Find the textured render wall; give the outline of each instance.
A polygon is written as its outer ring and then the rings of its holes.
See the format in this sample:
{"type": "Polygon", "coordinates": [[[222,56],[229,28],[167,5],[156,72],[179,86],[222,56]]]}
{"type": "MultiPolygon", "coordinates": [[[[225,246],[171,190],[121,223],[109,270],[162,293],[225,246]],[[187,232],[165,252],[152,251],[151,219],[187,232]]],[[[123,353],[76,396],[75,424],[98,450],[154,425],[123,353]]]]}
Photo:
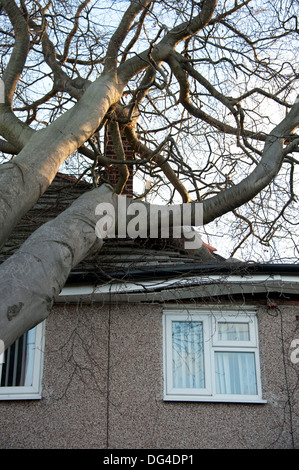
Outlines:
{"type": "Polygon", "coordinates": [[[109,312],[109,306],[57,306],[47,321],[46,330],[46,347],[43,382],[43,396],[41,400],[32,402],[0,402],[0,448],[86,448],[137,449],[264,448],[299,448],[298,416],[298,365],[293,365],[289,359],[289,347],[292,339],[299,337],[298,306],[280,305],[280,309],[262,307],[259,312],[259,333],[261,341],[261,363],[264,396],[268,401],[266,405],[163,402],[162,354],[162,307],[157,305],[114,305],[109,312]],[[281,352],[283,342],[285,346],[285,353],[281,352]]]}
{"type": "Polygon", "coordinates": [[[299,324],[296,320],[298,313],[298,307],[281,307],[282,317],[280,310],[262,308],[259,315],[260,331],[260,338],[267,337],[261,349],[262,370],[264,395],[268,401],[267,405],[204,403],[192,403],[162,402],[163,387],[162,378],[162,349],[161,312],[156,308],[145,307],[136,316],[136,311],[115,312],[112,322],[113,328],[113,335],[111,339],[111,380],[110,399],[113,404],[110,408],[109,444],[111,448],[167,448],[171,449],[198,448],[262,448],[266,447],[289,448],[293,446],[290,423],[289,398],[297,403],[295,410],[292,410],[292,423],[295,443],[299,448],[298,417],[298,388],[296,388],[299,370],[294,371],[289,360],[288,348],[292,339],[299,336],[299,330],[294,331],[299,324]],[[282,355],[281,330],[281,317],[283,325],[283,336],[287,354],[282,355]],[[289,367],[288,384],[286,382],[284,362],[289,367]],[[285,393],[288,386],[290,393],[290,397],[285,393]]]}
{"type": "Polygon", "coordinates": [[[71,306],[65,307],[58,304],[46,321],[46,336],[42,399],[38,401],[6,402],[0,402],[0,420],[1,424],[0,443],[0,448],[104,448],[106,441],[106,428],[107,340],[107,316],[97,308],[91,308],[83,309],[79,306],[71,306]]]}

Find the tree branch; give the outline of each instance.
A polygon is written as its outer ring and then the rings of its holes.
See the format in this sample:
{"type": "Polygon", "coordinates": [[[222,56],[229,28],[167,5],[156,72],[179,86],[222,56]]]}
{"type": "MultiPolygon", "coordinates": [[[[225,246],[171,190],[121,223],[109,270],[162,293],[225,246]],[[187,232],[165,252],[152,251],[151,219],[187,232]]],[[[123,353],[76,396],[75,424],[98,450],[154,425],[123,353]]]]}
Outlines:
{"type": "Polygon", "coordinates": [[[119,101],[122,90],[113,80],[112,75],[103,75],[89,86],[79,101],[70,109],[44,129],[34,132],[27,144],[13,160],[0,167],[0,224],[3,228],[0,235],[0,247],[5,242],[17,222],[37,201],[53,180],[60,166],[66,158],[83,145],[96,131],[111,106],[119,101]]]}
{"type": "MultiPolygon", "coordinates": [[[[125,161],[126,157],[122,142],[121,136],[118,123],[115,121],[110,121],[109,128],[112,139],[114,149],[117,159],[120,160],[125,161]]],[[[116,194],[121,194],[123,190],[130,175],[128,167],[126,164],[123,163],[119,165],[119,178],[116,185],[114,190],[116,194]]]]}
{"type": "Polygon", "coordinates": [[[0,139],[0,151],[6,154],[16,155],[18,153],[17,149],[13,145],[8,142],[4,140],[0,139]]]}
{"type": "Polygon", "coordinates": [[[122,44],[130,30],[131,25],[138,14],[144,9],[148,7],[153,0],[139,0],[138,2],[134,1],[130,1],[130,5],[125,12],[119,25],[115,32],[110,39],[107,51],[104,69],[105,72],[109,72],[113,71],[116,73],[117,60],[120,48],[122,44]]]}
{"type": "MultiPolygon", "coordinates": [[[[210,22],[218,2],[218,0],[204,0],[201,12],[194,18],[189,21],[179,25],[168,32],[156,45],[128,60],[118,67],[118,75],[121,81],[127,82],[135,75],[152,64],[148,60],[150,54],[152,59],[155,63],[159,63],[163,61],[167,61],[168,56],[173,52],[176,45],[180,42],[195,34],[210,22]]],[[[114,67],[116,63],[116,59],[115,57],[114,67]]]]}
{"type": "Polygon", "coordinates": [[[77,265],[80,261],[100,248],[104,241],[96,236],[95,227],[98,217],[89,207],[95,207],[100,203],[108,203],[114,206],[115,202],[112,196],[112,188],[106,184],[101,187],[87,193],[79,198],[66,210],[53,220],[45,224],[33,233],[16,253],[1,265],[0,274],[0,294],[1,298],[0,313],[0,323],[1,339],[5,342],[5,347],[9,347],[20,335],[45,319],[50,312],[54,302],[62,289],[72,268],[77,265]],[[18,308],[18,314],[13,316],[8,314],[16,304],[18,308]]]}
{"type": "Polygon", "coordinates": [[[219,0],[205,0],[201,3],[202,5],[200,13],[196,16],[188,21],[177,26],[168,32],[168,34],[163,38],[162,43],[167,42],[170,47],[174,48],[179,42],[183,41],[199,32],[201,30],[210,22],[215,10],[219,0]]]}
{"type": "Polygon", "coordinates": [[[5,84],[5,90],[6,104],[11,105],[16,86],[24,67],[29,49],[29,32],[27,22],[22,13],[13,0],[1,0],[3,6],[14,28],[15,40],[15,44],[6,69],[3,74],[3,80],[5,84]]]}
{"type": "Polygon", "coordinates": [[[229,188],[213,197],[203,201],[203,212],[204,224],[209,223],[224,214],[239,207],[252,199],[273,180],[278,173],[282,164],[285,154],[283,147],[284,142],[289,136],[299,125],[299,99],[297,98],[289,113],[271,132],[267,137],[265,144],[263,153],[260,161],[251,174],[236,185],[229,188]]]}
{"type": "MultiPolygon", "coordinates": [[[[184,65],[177,59],[177,55],[173,53],[168,56],[167,61],[178,81],[180,86],[180,102],[189,113],[214,127],[224,133],[234,135],[239,135],[240,129],[234,127],[219,120],[214,118],[192,104],[189,99],[189,85],[186,70],[190,71],[190,67],[184,65]]],[[[227,106],[235,116],[236,112],[232,105],[234,103],[232,102],[221,94],[198,73],[194,69],[191,74],[202,83],[213,95],[217,99],[227,106]]],[[[266,141],[267,136],[261,133],[257,133],[243,129],[241,134],[246,137],[250,137],[257,140],[266,141]]]]}
{"type": "Polygon", "coordinates": [[[167,160],[159,153],[154,156],[152,151],[138,139],[134,127],[125,126],[125,133],[131,146],[137,154],[144,158],[152,157],[152,159],[161,169],[169,181],[178,192],[181,196],[184,203],[191,202],[191,199],[186,189],[173,170],[167,160]]]}
{"type": "Polygon", "coordinates": [[[8,142],[16,148],[17,152],[20,152],[30,139],[36,132],[16,117],[14,113],[11,111],[10,107],[4,104],[0,104],[0,135],[5,138],[8,142]]]}
{"type": "Polygon", "coordinates": [[[91,0],[86,0],[83,2],[78,6],[74,21],[74,25],[67,37],[64,46],[64,50],[62,55],[59,60],[60,60],[61,64],[65,63],[66,59],[67,61],[70,45],[72,40],[78,30],[79,26],[79,20],[82,12],[85,7],[89,4],[91,0]]]}

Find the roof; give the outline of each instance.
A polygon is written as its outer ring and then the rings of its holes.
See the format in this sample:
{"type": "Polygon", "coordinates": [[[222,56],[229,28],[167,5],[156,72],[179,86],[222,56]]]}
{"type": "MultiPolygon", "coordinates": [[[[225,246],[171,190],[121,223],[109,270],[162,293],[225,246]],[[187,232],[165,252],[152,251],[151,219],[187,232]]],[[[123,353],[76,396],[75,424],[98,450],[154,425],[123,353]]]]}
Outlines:
{"type": "MultiPolygon", "coordinates": [[[[182,241],[176,240],[170,241],[166,239],[159,240],[143,239],[141,240],[107,240],[100,252],[86,259],[73,269],[75,273],[87,274],[101,272],[113,273],[117,271],[124,271],[143,266],[174,265],[192,263],[224,261],[225,260],[213,252],[217,251],[205,243],[203,247],[196,255],[183,249],[182,241]]],[[[1,251],[0,258],[0,263],[12,255],[35,230],[45,223],[51,220],[70,206],[73,201],[86,191],[92,189],[92,185],[85,181],[79,181],[74,177],[62,173],[58,173],[51,185],[34,206],[19,222],[1,251]]]]}
{"type": "Polygon", "coordinates": [[[59,172],[48,189],[39,199],[35,206],[23,216],[14,229],[10,237],[2,249],[0,255],[0,263],[12,255],[35,230],[45,223],[51,220],[64,210],[71,205],[72,202],[86,190],[91,189],[91,185],[84,181],[79,181],[73,177],[59,172]]]}
{"type": "MultiPolygon", "coordinates": [[[[271,280],[271,286],[281,291],[280,285],[281,277],[293,279],[289,285],[294,286],[288,290],[293,293],[299,293],[299,287],[296,278],[299,278],[299,265],[260,264],[246,263],[221,257],[214,248],[205,243],[200,249],[195,252],[184,249],[182,240],[154,239],[119,240],[109,239],[104,244],[102,249],[94,255],[83,260],[70,274],[64,292],[71,286],[90,288],[94,292],[95,288],[102,289],[101,296],[105,285],[111,289],[112,284],[123,290],[125,285],[131,292],[135,291],[135,298],[139,298],[140,293],[140,285],[142,281],[142,295],[152,289],[165,293],[160,297],[166,299],[172,290],[174,296],[176,288],[182,289],[182,282],[185,293],[193,286],[189,293],[199,294],[199,283],[201,286],[201,295],[204,295],[203,286],[209,284],[218,285],[218,292],[223,279],[227,283],[229,278],[233,287],[235,281],[244,285],[254,279],[271,280]]],[[[37,203],[20,221],[0,254],[0,262],[4,261],[7,257],[13,254],[31,233],[44,223],[52,219],[68,207],[79,196],[84,192],[92,188],[90,184],[59,172],[54,181],[37,203]]]]}
{"type": "Polygon", "coordinates": [[[153,276],[143,279],[137,277],[129,279],[125,278],[104,283],[95,283],[95,279],[90,279],[89,282],[84,282],[78,277],[76,282],[70,282],[66,284],[56,302],[103,302],[125,302],[178,303],[186,301],[192,302],[199,298],[205,303],[212,301],[217,302],[224,297],[234,303],[234,299],[241,299],[241,303],[245,304],[245,295],[253,301],[262,298],[270,304],[272,296],[278,297],[282,300],[289,300],[294,297],[298,299],[299,285],[298,269],[293,275],[283,274],[277,274],[253,272],[240,273],[215,271],[205,271],[199,272],[182,272],[180,276],[177,271],[175,277],[170,277],[164,272],[161,278],[153,276]]]}

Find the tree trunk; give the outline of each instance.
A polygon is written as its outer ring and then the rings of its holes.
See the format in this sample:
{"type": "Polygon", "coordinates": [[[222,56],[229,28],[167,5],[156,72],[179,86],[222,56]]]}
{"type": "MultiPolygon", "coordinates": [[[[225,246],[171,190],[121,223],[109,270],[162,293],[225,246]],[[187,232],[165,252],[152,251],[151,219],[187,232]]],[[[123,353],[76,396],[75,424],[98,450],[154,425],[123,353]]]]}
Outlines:
{"type": "Polygon", "coordinates": [[[116,200],[113,196],[111,187],[103,184],[101,187],[93,190],[81,196],[66,210],[53,220],[45,224],[31,235],[18,251],[1,265],[0,276],[0,296],[1,300],[0,313],[0,337],[7,349],[19,336],[45,319],[50,312],[54,302],[65,283],[72,268],[87,256],[101,248],[103,241],[96,236],[95,227],[98,218],[95,214],[95,208],[100,203],[108,203],[115,206],[116,200]]]}
{"type": "Polygon", "coordinates": [[[33,134],[23,149],[13,160],[3,165],[0,169],[0,224],[1,228],[0,241],[0,248],[4,244],[16,224],[20,219],[37,201],[54,179],[59,168],[66,158],[83,145],[99,126],[110,107],[118,101],[121,95],[122,87],[115,82],[110,73],[102,76],[88,87],[81,99],[69,110],[46,128],[33,134]]]}

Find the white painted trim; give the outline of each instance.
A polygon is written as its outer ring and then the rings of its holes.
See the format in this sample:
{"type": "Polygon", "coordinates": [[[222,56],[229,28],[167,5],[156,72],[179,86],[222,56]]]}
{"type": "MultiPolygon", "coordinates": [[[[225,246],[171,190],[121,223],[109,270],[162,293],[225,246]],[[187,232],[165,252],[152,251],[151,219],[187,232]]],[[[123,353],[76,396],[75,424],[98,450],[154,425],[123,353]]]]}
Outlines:
{"type": "Polygon", "coordinates": [[[222,315],[217,312],[218,308],[214,305],[198,308],[181,305],[179,308],[165,308],[162,319],[163,325],[163,361],[164,383],[164,401],[220,402],[264,404],[268,402],[262,398],[261,375],[259,353],[258,329],[257,324],[256,309],[250,306],[240,314],[240,307],[220,307],[222,315]],[[188,389],[172,389],[172,359],[171,350],[172,346],[171,335],[171,322],[175,319],[187,320],[192,318],[196,321],[203,321],[203,325],[206,333],[206,338],[211,336],[211,342],[204,340],[205,376],[206,388],[202,390],[188,389]],[[214,354],[216,350],[223,350],[223,348],[228,351],[241,351],[254,353],[256,374],[257,391],[257,395],[221,394],[217,394],[216,390],[214,354]],[[251,334],[255,335],[250,344],[239,346],[233,345],[219,346],[214,340],[215,329],[214,320],[230,317],[232,314],[236,318],[245,319],[252,322],[251,334]]]}
{"type": "Polygon", "coordinates": [[[42,384],[43,366],[43,362],[45,338],[45,321],[36,326],[35,348],[34,357],[33,372],[32,385],[28,386],[0,387],[0,400],[32,400],[41,398],[42,384]]]}
{"type": "Polygon", "coordinates": [[[299,278],[295,276],[258,274],[249,276],[231,275],[232,276],[219,275],[186,277],[181,279],[140,281],[109,284],[94,287],[91,285],[74,285],[63,288],[56,301],[59,302],[76,302],[80,300],[83,302],[108,302],[110,299],[114,302],[138,302],[142,301],[157,302],[193,298],[202,298],[214,296],[233,294],[252,294],[277,292],[281,294],[299,294],[299,278]]]}

